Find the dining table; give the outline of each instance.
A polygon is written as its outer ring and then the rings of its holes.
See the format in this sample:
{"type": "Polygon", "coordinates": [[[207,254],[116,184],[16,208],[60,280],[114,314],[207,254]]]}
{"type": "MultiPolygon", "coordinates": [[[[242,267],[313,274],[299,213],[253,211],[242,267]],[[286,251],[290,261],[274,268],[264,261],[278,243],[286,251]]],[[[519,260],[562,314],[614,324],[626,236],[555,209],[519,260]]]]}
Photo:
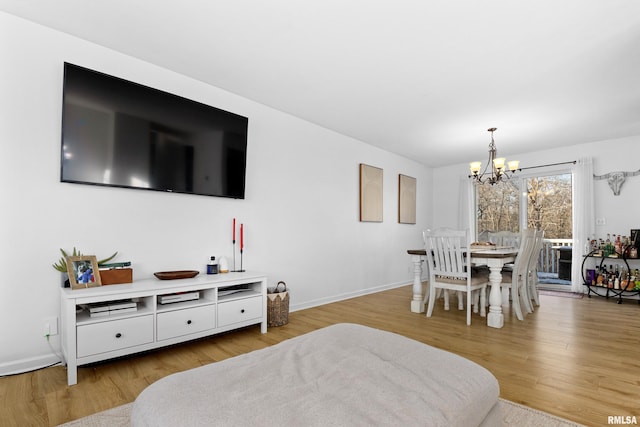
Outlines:
{"type": "MultiPolygon", "coordinates": [[[[489,298],[489,311],[487,315],[487,326],[495,328],[502,328],[504,325],[504,316],[502,310],[502,292],[501,288],[502,276],[502,270],[505,264],[514,262],[518,252],[517,248],[505,247],[491,247],[487,248],[482,247],[470,249],[471,263],[476,266],[487,266],[490,271],[489,280],[491,287],[489,298]]],[[[414,275],[412,291],[413,295],[411,303],[411,312],[424,312],[424,301],[421,277],[422,269],[422,263],[426,258],[426,250],[422,249],[410,249],[406,251],[411,257],[414,268],[414,275]]]]}

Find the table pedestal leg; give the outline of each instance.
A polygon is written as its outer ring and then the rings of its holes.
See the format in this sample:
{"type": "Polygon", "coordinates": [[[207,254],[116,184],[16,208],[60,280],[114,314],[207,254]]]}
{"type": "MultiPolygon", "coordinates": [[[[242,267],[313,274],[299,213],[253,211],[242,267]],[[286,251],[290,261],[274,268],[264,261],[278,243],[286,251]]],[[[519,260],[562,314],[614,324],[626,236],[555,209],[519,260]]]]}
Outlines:
{"type": "Polygon", "coordinates": [[[504,316],[502,312],[502,304],[501,283],[502,279],[501,270],[501,266],[490,266],[490,274],[489,278],[491,285],[491,289],[489,298],[490,308],[487,317],[487,324],[489,327],[500,328],[504,327],[504,316]]]}
{"type": "Polygon", "coordinates": [[[420,313],[425,312],[425,308],[423,302],[423,297],[421,277],[422,270],[421,263],[424,261],[420,255],[413,255],[411,256],[414,267],[413,294],[413,296],[411,303],[411,312],[420,313]]]}

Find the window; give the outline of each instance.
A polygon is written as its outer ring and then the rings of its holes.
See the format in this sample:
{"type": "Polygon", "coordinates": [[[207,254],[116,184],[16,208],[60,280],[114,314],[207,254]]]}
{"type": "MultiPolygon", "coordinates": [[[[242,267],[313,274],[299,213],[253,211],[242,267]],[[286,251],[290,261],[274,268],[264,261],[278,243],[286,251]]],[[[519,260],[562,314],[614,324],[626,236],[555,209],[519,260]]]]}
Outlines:
{"type": "Polygon", "coordinates": [[[518,180],[508,180],[492,185],[476,185],[476,228],[479,241],[487,241],[487,233],[501,231],[506,231],[519,232],[519,214],[520,210],[518,180]]]}
{"type": "Polygon", "coordinates": [[[476,228],[479,241],[486,241],[488,232],[506,231],[519,232],[522,224],[529,228],[533,228],[545,230],[545,239],[572,239],[572,176],[570,172],[561,174],[529,177],[515,177],[510,180],[504,181],[494,185],[476,185],[476,228]],[[526,192],[520,197],[520,188],[526,188],[526,192]]]}
{"type": "Polygon", "coordinates": [[[545,231],[545,239],[572,239],[572,178],[571,174],[560,174],[526,179],[527,185],[527,227],[545,231]]]}

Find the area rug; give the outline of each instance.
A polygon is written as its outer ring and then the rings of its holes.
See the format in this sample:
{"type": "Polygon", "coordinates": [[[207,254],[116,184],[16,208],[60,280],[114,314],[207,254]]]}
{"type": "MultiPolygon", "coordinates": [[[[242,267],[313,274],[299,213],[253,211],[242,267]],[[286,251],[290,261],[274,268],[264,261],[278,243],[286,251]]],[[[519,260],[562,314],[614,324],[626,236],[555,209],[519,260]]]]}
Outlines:
{"type": "MultiPolygon", "coordinates": [[[[538,410],[533,409],[504,399],[500,399],[502,409],[503,427],[585,427],[580,424],[575,423],[538,410]]],[[[130,412],[132,404],[127,404],[63,424],[58,427],[129,427],[130,412]]]]}
{"type": "Polygon", "coordinates": [[[582,293],[566,292],[562,291],[544,290],[540,290],[538,291],[539,295],[555,296],[560,297],[578,299],[582,299],[585,295],[582,293]]]}

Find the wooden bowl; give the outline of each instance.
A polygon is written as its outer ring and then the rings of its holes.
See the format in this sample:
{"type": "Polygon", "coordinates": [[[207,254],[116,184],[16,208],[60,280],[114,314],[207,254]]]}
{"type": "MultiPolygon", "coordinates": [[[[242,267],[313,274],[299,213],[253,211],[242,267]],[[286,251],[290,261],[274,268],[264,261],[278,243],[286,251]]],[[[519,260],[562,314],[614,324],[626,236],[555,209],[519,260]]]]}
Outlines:
{"type": "Polygon", "coordinates": [[[190,278],[194,277],[199,274],[199,271],[193,270],[178,270],[180,271],[175,271],[155,272],[154,274],[158,279],[163,280],[170,280],[179,279],[190,278]]]}

